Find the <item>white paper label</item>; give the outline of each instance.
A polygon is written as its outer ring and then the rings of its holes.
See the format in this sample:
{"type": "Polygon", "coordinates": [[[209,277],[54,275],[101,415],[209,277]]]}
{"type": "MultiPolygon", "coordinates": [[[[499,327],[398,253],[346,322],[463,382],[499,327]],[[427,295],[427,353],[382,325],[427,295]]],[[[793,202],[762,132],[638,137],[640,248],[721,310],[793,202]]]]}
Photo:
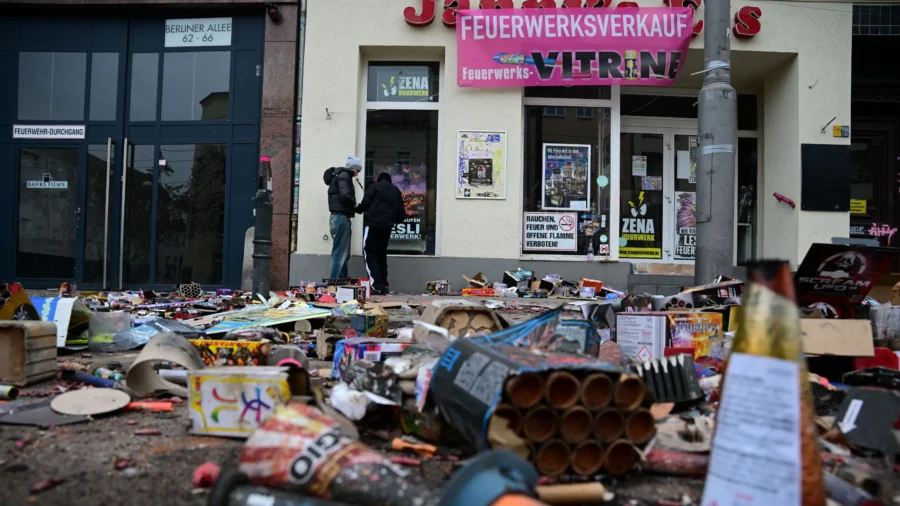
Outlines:
{"type": "Polygon", "coordinates": [[[86,127],[83,125],[13,125],[13,138],[22,139],[50,139],[54,140],[65,139],[85,139],[86,133],[86,127]]]}
{"type": "Polygon", "coordinates": [[[643,177],[647,175],[647,157],[635,155],[636,156],[632,156],[632,176],[636,176],[643,177]]]}
{"type": "Polygon", "coordinates": [[[68,181],[26,181],[26,189],[68,189],[68,181]]]}
{"type": "Polygon", "coordinates": [[[664,330],[661,323],[666,317],[662,316],[644,315],[635,312],[634,314],[617,314],[617,342],[625,356],[634,357],[642,362],[662,357],[664,353],[664,330]]]}
{"type": "Polygon", "coordinates": [[[577,213],[524,213],[523,250],[528,251],[577,251],[577,213]]]}
{"type": "Polygon", "coordinates": [[[221,46],[230,46],[232,42],[232,18],[211,18],[166,20],[165,29],[165,47],[198,47],[221,46]]]}
{"type": "Polygon", "coordinates": [[[799,365],[795,362],[734,352],[730,359],[716,421],[717,425],[702,503],[703,506],[748,505],[797,506],[801,504],[801,478],[799,365]]]}

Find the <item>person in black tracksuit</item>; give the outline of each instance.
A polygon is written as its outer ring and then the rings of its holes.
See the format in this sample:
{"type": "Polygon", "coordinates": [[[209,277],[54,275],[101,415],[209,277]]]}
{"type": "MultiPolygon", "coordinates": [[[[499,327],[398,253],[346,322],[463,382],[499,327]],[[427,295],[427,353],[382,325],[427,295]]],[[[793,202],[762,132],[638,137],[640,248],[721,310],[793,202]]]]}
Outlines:
{"type": "Polygon", "coordinates": [[[366,189],[363,199],[356,209],[356,213],[365,213],[364,222],[364,256],[367,269],[373,285],[373,293],[379,295],[388,294],[388,287],[387,250],[391,232],[394,225],[402,223],[406,218],[406,212],[401,191],[392,183],[390,174],[383,172],[377,176],[377,180],[366,189]]]}

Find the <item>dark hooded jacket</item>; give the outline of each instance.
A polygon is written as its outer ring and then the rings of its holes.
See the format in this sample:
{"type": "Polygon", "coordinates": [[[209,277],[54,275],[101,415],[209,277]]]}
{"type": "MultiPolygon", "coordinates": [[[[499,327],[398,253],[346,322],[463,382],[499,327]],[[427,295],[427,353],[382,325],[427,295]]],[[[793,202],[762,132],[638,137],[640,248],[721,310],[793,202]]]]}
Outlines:
{"type": "Polygon", "coordinates": [[[358,213],[365,212],[364,225],[373,228],[390,229],[396,224],[402,223],[407,218],[401,191],[391,182],[390,174],[381,173],[375,182],[368,187],[360,204],[357,208],[358,213]]]}
{"type": "Polygon", "coordinates": [[[355,214],[356,202],[355,192],[352,183],[352,172],[348,169],[340,167],[335,167],[330,182],[326,177],[325,182],[329,185],[328,190],[328,204],[330,212],[342,214],[352,218],[355,214]]]}

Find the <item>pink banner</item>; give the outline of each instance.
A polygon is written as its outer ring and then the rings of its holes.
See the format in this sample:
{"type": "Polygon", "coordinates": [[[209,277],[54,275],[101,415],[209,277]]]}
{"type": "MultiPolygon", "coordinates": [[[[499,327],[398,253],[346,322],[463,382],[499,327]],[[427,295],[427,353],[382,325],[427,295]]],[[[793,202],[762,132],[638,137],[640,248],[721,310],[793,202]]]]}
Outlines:
{"type": "Polygon", "coordinates": [[[661,86],[672,85],[685,60],[692,35],[692,8],[666,8],[466,10],[457,11],[457,40],[458,86],[467,87],[606,85],[615,84],[661,86]]]}

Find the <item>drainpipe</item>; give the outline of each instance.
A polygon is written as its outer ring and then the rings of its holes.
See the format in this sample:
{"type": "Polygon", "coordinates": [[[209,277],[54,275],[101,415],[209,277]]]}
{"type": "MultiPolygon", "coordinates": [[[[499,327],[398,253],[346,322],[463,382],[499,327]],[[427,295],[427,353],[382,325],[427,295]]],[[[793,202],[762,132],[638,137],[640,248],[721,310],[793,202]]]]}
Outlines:
{"type": "Polygon", "coordinates": [[[295,155],[292,186],[291,227],[290,238],[290,251],[294,254],[297,250],[297,235],[299,200],[299,188],[300,166],[301,147],[300,143],[301,133],[303,77],[305,54],[306,18],[307,0],[300,0],[300,9],[298,25],[298,55],[297,78],[297,102],[295,132],[295,155]]]}

